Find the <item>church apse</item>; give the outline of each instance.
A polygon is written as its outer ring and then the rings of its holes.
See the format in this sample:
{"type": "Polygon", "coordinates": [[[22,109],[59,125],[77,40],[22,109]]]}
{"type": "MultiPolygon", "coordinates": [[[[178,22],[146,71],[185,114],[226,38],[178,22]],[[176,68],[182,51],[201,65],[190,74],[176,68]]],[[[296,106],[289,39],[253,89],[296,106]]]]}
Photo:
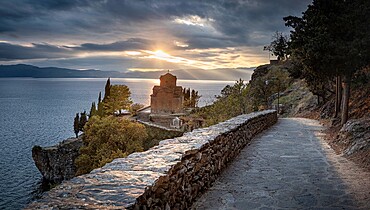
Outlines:
{"type": "Polygon", "coordinates": [[[160,76],[160,86],[153,86],[153,92],[151,96],[151,114],[168,114],[181,113],[183,110],[183,101],[182,86],[176,86],[177,77],[169,73],[165,73],[167,74],[160,76]]]}

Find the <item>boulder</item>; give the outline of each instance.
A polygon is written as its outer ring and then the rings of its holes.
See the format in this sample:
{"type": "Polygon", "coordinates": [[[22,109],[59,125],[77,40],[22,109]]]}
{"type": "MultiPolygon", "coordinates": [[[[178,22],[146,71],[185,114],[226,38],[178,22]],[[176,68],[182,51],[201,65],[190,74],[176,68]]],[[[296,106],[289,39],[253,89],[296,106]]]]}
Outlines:
{"type": "Polygon", "coordinates": [[[70,179],[74,177],[76,172],[76,167],[73,161],[78,157],[80,147],[84,144],[81,138],[70,138],[63,141],[57,145],[46,147],[34,146],[32,149],[32,157],[34,161],[36,166],[43,176],[46,181],[53,183],[59,183],[64,180],[70,179]]]}

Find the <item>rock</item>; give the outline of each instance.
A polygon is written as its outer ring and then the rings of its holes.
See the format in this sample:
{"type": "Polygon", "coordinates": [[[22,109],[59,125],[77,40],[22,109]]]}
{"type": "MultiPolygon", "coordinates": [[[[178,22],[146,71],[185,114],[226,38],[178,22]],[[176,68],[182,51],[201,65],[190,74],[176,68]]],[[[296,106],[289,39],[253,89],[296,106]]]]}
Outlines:
{"type": "Polygon", "coordinates": [[[54,183],[60,183],[61,181],[70,179],[74,177],[76,172],[76,168],[74,164],[74,161],[77,157],[79,153],[79,149],[83,144],[82,139],[78,138],[70,138],[57,145],[49,147],[45,147],[35,146],[32,149],[32,157],[34,161],[36,166],[43,176],[46,181],[54,183]]]}
{"type": "Polygon", "coordinates": [[[346,147],[343,152],[344,155],[350,156],[360,151],[363,151],[370,150],[370,118],[362,118],[364,119],[359,119],[349,120],[341,129],[338,135],[338,142],[346,147]]]}

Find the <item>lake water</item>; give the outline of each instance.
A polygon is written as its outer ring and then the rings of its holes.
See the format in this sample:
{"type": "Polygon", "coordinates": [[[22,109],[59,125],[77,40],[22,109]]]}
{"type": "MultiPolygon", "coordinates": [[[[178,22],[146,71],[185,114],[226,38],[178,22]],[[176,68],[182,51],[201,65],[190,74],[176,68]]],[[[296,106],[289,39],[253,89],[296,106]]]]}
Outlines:
{"type": "MultiPolygon", "coordinates": [[[[11,78],[4,79],[0,78],[0,116],[1,116],[0,127],[0,209],[21,209],[37,195],[41,185],[41,175],[35,166],[31,154],[31,150],[34,145],[47,146],[53,145],[66,138],[74,136],[73,129],[73,119],[76,113],[84,110],[89,111],[92,101],[96,101],[98,96],[99,91],[103,91],[106,79],[51,79],[11,78]]],[[[185,80],[178,80],[178,85],[185,87],[189,87],[198,90],[201,97],[199,104],[200,107],[211,103],[214,99],[214,95],[219,95],[222,88],[228,84],[234,84],[234,81],[185,80]]],[[[111,79],[111,84],[126,84],[130,89],[132,94],[131,98],[136,103],[141,103],[149,105],[153,85],[158,85],[160,80],[142,79],[116,79],[111,79]]]]}

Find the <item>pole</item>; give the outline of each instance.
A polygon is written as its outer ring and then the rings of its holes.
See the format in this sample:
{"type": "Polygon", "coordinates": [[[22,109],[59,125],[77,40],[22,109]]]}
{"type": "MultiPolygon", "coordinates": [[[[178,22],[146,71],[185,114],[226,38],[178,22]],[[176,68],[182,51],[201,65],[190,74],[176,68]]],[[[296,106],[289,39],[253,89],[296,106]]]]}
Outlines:
{"type": "Polygon", "coordinates": [[[278,102],[277,107],[277,112],[279,116],[279,104],[280,90],[280,82],[278,81],[279,82],[278,85],[278,99],[277,104],[278,102]]]}

